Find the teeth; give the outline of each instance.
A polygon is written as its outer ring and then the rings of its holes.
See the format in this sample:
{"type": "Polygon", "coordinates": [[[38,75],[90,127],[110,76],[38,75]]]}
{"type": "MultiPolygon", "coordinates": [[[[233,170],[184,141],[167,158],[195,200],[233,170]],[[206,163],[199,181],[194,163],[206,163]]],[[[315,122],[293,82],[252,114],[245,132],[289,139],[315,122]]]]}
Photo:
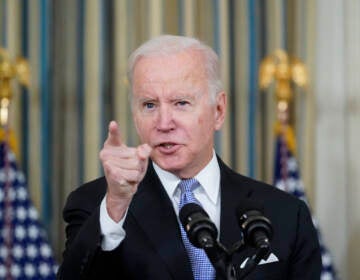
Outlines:
{"type": "Polygon", "coordinates": [[[174,144],[163,144],[162,146],[166,148],[166,149],[170,149],[173,145],[174,144]]]}

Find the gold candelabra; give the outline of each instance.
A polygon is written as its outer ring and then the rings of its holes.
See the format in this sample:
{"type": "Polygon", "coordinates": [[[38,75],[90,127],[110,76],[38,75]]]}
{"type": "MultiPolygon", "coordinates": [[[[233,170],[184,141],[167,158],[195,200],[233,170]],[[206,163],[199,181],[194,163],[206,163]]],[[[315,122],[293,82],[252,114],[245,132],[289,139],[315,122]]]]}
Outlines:
{"type": "Polygon", "coordinates": [[[0,124],[2,127],[8,125],[9,113],[9,109],[13,95],[12,86],[12,80],[16,79],[24,86],[29,87],[30,80],[30,76],[29,65],[26,59],[18,57],[13,60],[10,57],[9,53],[4,49],[0,47],[0,124]]]}
{"type": "Polygon", "coordinates": [[[306,67],[299,59],[295,58],[290,59],[288,55],[284,50],[278,49],[273,54],[266,57],[261,62],[259,70],[259,85],[261,89],[265,89],[269,87],[272,82],[275,81],[275,91],[277,102],[277,106],[278,118],[280,122],[288,122],[288,118],[289,104],[293,98],[292,83],[300,87],[305,87],[308,82],[308,77],[306,67]]]}

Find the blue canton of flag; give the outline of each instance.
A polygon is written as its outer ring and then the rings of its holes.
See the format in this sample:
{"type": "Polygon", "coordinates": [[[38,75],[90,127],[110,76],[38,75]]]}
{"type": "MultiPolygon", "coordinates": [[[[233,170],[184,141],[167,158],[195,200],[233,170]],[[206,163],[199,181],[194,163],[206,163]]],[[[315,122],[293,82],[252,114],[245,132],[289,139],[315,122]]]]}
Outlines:
{"type": "MultiPolygon", "coordinates": [[[[287,143],[289,143],[288,139],[284,139],[283,135],[279,133],[277,137],[276,144],[276,148],[274,172],[274,184],[276,187],[289,193],[304,201],[304,202],[308,204],[305,193],[303,184],[300,178],[300,174],[298,165],[295,157],[293,152],[287,143]]],[[[334,266],[332,260],[331,256],[324,244],[319,230],[316,222],[313,217],[313,221],[317,231],[321,249],[322,263],[321,280],[333,280],[337,279],[334,266]]],[[[290,133],[286,135],[291,138],[294,134],[290,133]]],[[[289,140],[294,142],[294,139],[289,140]]]]}
{"type": "Polygon", "coordinates": [[[0,279],[56,279],[55,275],[57,266],[52,255],[52,251],[47,241],[45,230],[41,227],[37,211],[30,200],[23,173],[18,170],[14,154],[5,142],[1,142],[0,145],[0,279]]]}

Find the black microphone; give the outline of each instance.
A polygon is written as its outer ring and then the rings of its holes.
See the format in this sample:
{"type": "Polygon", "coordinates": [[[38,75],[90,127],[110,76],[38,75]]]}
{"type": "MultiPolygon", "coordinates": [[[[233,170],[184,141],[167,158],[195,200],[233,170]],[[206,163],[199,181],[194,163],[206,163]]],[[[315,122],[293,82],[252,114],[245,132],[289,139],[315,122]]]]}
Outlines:
{"type": "Polygon", "coordinates": [[[233,279],[228,277],[231,271],[231,267],[228,264],[229,255],[227,249],[219,242],[217,240],[218,231],[214,223],[210,219],[208,215],[202,207],[195,203],[190,203],[184,205],[181,209],[179,215],[180,220],[189,240],[193,246],[203,249],[217,272],[222,278],[220,279],[233,279]]]}
{"type": "Polygon", "coordinates": [[[269,219],[265,217],[262,213],[262,207],[260,203],[256,201],[252,200],[243,200],[237,209],[237,216],[240,227],[242,230],[244,237],[245,244],[247,244],[258,249],[262,249],[266,254],[262,257],[267,258],[270,252],[270,242],[273,235],[273,231],[271,223],[269,219]]]}
{"type": "Polygon", "coordinates": [[[245,244],[256,248],[256,253],[251,257],[247,261],[244,268],[240,269],[240,267],[235,267],[237,279],[244,279],[249,273],[255,269],[257,264],[263,259],[265,260],[269,257],[270,253],[270,241],[273,235],[273,231],[271,223],[269,219],[262,215],[262,208],[261,204],[257,201],[247,199],[241,201],[236,211],[237,219],[243,234],[243,239],[245,244]]]}
{"type": "Polygon", "coordinates": [[[206,248],[212,247],[215,245],[218,232],[216,227],[214,223],[210,219],[208,215],[202,208],[202,207],[195,203],[188,203],[183,206],[180,211],[179,216],[182,225],[191,243],[196,247],[205,249],[206,248]]]}

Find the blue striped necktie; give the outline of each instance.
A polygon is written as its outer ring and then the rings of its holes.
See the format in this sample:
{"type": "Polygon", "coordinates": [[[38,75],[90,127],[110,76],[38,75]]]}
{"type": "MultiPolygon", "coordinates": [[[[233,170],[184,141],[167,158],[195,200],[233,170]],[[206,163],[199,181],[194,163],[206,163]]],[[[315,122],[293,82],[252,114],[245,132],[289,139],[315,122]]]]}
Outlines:
{"type": "MultiPolygon", "coordinates": [[[[215,271],[206,254],[204,250],[194,247],[188,239],[185,231],[181,224],[181,234],[185,248],[186,248],[190,261],[193,273],[194,279],[197,280],[211,280],[215,279],[215,271]]],[[[199,182],[195,179],[191,178],[191,179],[182,180],[178,186],[181,191],[181,197],[179,205],[179,211],[185,204],[192,203],[196,203],[201,206],[200,202],[195,198],[193,192],[196,188],[200,186],[199,182]]]]}

